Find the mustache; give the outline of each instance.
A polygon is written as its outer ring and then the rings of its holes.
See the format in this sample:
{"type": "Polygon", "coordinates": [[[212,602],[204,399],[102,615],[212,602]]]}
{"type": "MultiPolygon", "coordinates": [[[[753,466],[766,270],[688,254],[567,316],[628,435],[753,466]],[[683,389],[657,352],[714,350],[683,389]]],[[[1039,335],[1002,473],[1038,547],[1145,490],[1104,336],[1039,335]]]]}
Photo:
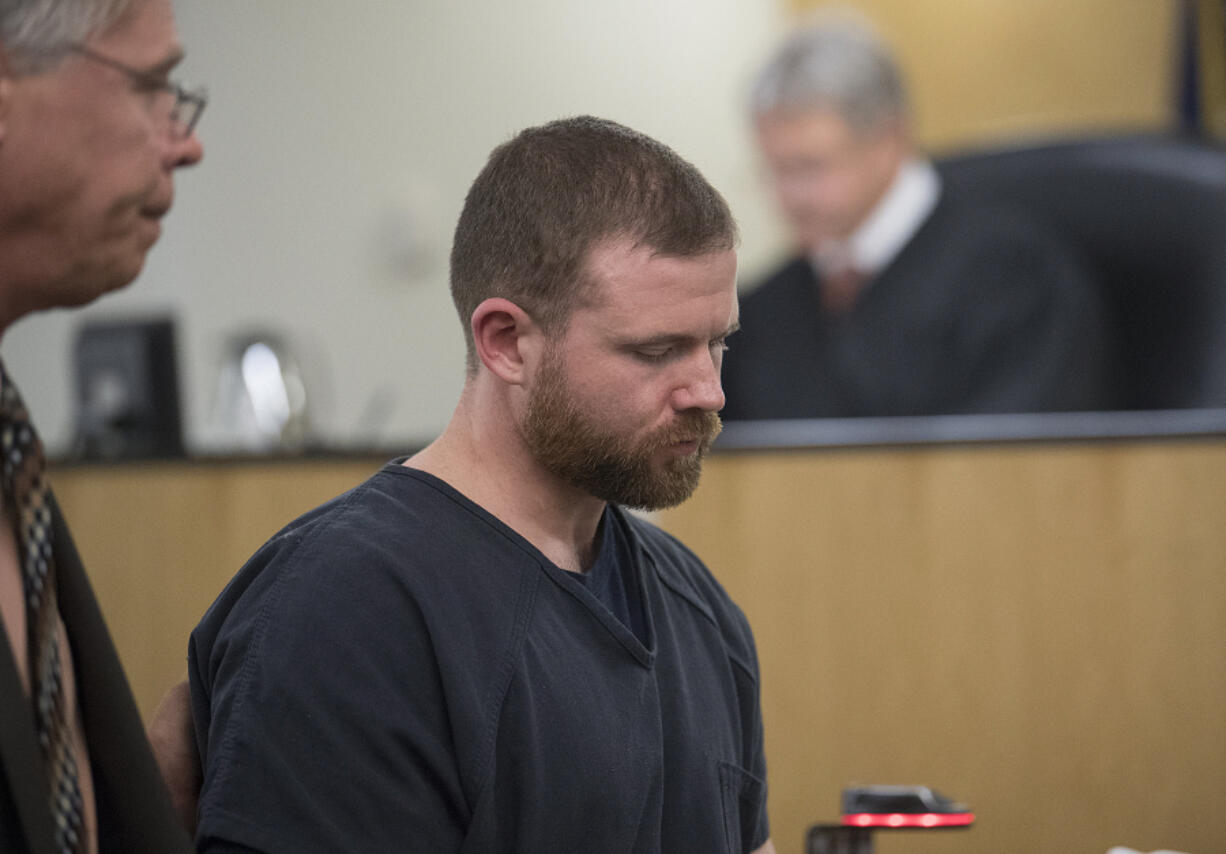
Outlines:
{"type": "Polygon", "coordinates": [[[652,443],[660,447],[665,447],[685,441],[699,441],[701,451],[707,450],[722,430],[722,422],[716,411],[690,410],[679,414],[673,422],[662,430],[652,443]]]}

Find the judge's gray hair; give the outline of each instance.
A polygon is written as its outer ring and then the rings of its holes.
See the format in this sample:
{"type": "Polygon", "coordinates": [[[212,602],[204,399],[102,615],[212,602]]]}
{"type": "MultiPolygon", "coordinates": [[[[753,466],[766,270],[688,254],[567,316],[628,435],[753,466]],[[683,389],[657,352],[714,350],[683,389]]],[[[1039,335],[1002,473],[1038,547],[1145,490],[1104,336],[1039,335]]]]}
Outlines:
{"type": "Polygon", "coordinates": [[[0,0],[0,45],[13,73],[36,73],[54,67],[67,53],[70,45],[81,42],[112,27],[144,0],[0,0]]]}
{"type": "Polygon", "coordinates": [[[787,39],[758,74],[751,91],[750,108],[755,119],[771,112],[802,112],[819,109],[833,110],[844,118],[857,132],[873,132],[888,122],[909,120],[909,105],[903,76],[890,49],[865,20],[847,13],[823,15],[796,31],[787,39]]]}

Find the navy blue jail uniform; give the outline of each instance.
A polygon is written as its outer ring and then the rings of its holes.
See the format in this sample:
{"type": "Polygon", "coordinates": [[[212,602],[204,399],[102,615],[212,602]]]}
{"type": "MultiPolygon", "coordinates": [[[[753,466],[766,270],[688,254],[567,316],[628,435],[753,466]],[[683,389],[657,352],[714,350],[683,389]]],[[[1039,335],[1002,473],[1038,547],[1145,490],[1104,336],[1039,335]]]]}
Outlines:
{"type": "Polygon", "coordinates": [[[560,852],[671,854],[753,851],[769,838],[757,658],[750,629],[742,613],[693,553],[658,528],[617,508],[610,509],[633,554],[633,582],[642,607],[644,642],[614,616],[578,578],[556,566],[518,534],[437,478],[392,462],[361,485],[293,522],[262,547],[229,584],[192,634],[189,655],[193,710],[205,773],[199,812],[199,851],[560,852]]]}

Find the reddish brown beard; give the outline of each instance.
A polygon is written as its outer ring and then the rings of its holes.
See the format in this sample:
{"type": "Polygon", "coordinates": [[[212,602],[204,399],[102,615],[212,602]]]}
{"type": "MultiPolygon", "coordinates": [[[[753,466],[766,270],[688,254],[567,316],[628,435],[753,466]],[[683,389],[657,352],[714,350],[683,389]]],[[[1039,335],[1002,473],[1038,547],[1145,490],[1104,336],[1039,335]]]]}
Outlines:
{"type": "Polygon", "coordinates": [[[548,355],[537,377],[521,428],[526,444],[538,462],[557,477],[595,497],[630,507],[653,510],[674,506],[688,498],[698,486],[703,458],[723,426],[716,412],[694,410],[678,413],[673,422],[640,439],[614,433],[579,408],[569,389],[560,357],[548,355]],[[661,451],[682,442],[698,440],[697,451],[670,459],[661,465],[655,462],[661,451]]]}

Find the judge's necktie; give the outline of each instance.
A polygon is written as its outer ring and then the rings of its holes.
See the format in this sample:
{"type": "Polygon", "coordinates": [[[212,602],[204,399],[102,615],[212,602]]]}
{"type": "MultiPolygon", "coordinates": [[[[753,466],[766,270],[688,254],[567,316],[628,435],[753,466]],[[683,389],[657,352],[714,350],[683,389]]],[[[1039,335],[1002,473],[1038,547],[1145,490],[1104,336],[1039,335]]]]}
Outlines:
{"type": "Polygon", "coordinates": [[[865,284],[866,276],[854,267],[848,266],[823,275],[820,282],[822,306],[828,314],[836,316],[847,314],[852,308],[865,284]]]}
{"type": "Polygon", "coordinates": [[[34,431],[18,391],[0,363],[0,446],[3,454],[2,477],[3,499],[16,523],[18,558],[25,597],[32,700],[36,731],[50,783],[50,805],[55,828],[55,850],[61,854],[76,854],[83,849],[83,806],[71,738],[70,711],[66,706],[63,663],[60,654],[56,577],[51,544],[51,517],[48,489],[43,478],[44,456],[41,442],[34,431]]]}

